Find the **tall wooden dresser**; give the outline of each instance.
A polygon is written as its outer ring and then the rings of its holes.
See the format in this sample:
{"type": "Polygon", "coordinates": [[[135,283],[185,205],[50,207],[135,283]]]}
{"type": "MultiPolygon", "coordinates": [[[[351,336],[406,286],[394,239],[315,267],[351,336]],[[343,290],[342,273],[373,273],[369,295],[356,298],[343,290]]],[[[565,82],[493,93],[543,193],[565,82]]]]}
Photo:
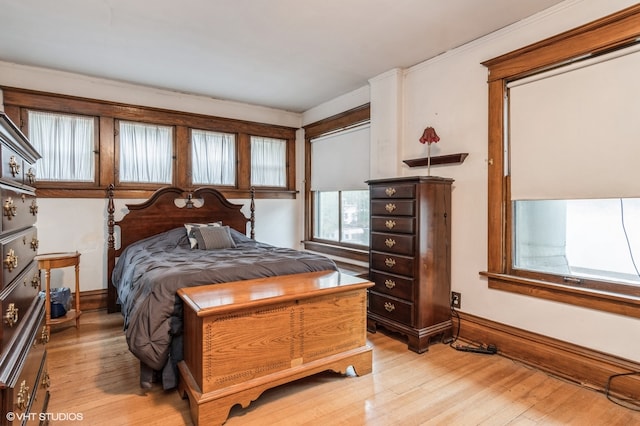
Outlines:
{"type": "Polygon", "coordinates": [[[35,226],[38,210],[35,194],[35,162],[40,156],[20,131],[4,113],[0,113],[0,162],[1,166],[0,183],[0,194],[2,206],[2,216],[0,232],[0,253],[3,271],[0,275],[0,308],[2,312],[2,325],[0,329],[0,361],[1,425],[35,424],[46,423],[46,411],[49,398],[49,380],[46,361],[46,345],[48,334],[45,327],[45,312],[44,299],[39,297],[40,285],[40,274],[34,258],[38,249],[37,231],[35,226]]]}
{"type": "Polygon", "coordinates": [[[369,289],[367,328],[374,333],[379,325],[407,337],[409,350],[421,353],[427,351],[429,343],[435,337],[450,333],[451,325],[450,298],[450,279],[451,195],[452,179],[437,177],[404,177],[369,181],[371,222],[369,271],[370,279],[375,285],[369,289]]]}

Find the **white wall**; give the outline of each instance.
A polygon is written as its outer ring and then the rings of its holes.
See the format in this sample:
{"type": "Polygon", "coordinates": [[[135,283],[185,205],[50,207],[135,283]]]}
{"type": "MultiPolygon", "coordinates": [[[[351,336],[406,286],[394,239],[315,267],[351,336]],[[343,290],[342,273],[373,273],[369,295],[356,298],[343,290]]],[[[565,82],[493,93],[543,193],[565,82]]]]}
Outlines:
{"type": "MultiPolygon", "coordinates": [[[[636,3],[625,0],[586,0],[565,2],[543,13],[406,70],[402,91],[403,105],[402,139],[398,150],[404,159],[420,157],[426,155],[426,147],[417,141],[426,126],[433,126],[442,140],[432,146],[432,155],[466,152],[470,155],[463,164],[433,167],[432,174],[454,178],[452,206],[452,289],[462,293],[462,310],[468,313],[640,362],[640,341],[629,336],[640,336],[640,320],[520,295],[488,289],[486,280],[477,273],[486,270],[487,250],[487,128],[488,105],[487,72],[481,62],[597,19],[636,3]]],[[[425,168],[410,168],[402,164],[400,175],[407,176],[427,173],[425,168]]],[[[372,97],[372,111],[377,103],[385,100],[372,97]]],[[[371,169],[381,169],[380,165],[373,165],[371,169]]],[[[394,102],[393,96],[388,102],[394,102]]]]}
{"type": "MultiPolygon", "coordinates": [[[[432,167],[431,175],[454,178],[452,205],[452,290],[462,293],[462,311],[502,323],[636,361],[640,361],[640,341],[629,337],[640,335],[640,320],[501,291],[488,289],[487,282],[478,272],[487,270],[487,161],[488,105],[487,70],[481,62],[576,27],[635,4],[629,0],[569,0],[549,10],[403,71],[401,81],[397,81],[398,69],[390,70],[368,81],[372,115],[372,149],[379,154],[371,156],[372,177],[427,175],[426,168],[409,168],[401,160],[426,156],[426,147],[418,141],[425,127],[433,126],[442,140],[432,146],[432,155],[466,152],[470,154],[463,164],[432,167]]],[[[303,114],[303,123],[310,123],[356,106],[341,97],[303,114]]]]}
{"type": "MultiPolygon", "coordinates": [[[[301,115],[279,110],[133,85],[69,73],[0,62],[0,85],[130,104],[155,107],[299,128],[301,124],[301,115]]],[[[39,243],[39,253],[67,251],[79,251],[81,255],[80,279],[82,291],[105,289],[107,284],[106,269],[106,199],[39,199],[38,231],[39,243]]],[[[256,200],[256,239],[279,246],[299,248],[299,200],[256,200]]],[[[52,273],[52,286],[70,285],[73,281],[73,269],[66,268],[52,273]]],[[[121,218],[125,203],[135,203],[142,200],[116,200],[116,220],[121,218]]],[[[245,205],[242,211],[249,217],[249,200],[229,200],[235,203],[245,205]]]]}

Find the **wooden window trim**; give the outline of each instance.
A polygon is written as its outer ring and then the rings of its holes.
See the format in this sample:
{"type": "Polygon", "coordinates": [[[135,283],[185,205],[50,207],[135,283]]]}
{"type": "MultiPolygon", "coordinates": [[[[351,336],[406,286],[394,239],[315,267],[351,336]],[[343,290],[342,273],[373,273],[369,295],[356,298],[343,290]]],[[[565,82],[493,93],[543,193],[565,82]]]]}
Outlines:
{"type": "MultiPolygon", "coordinates": [[[[114,131],[117,120],[124,120],[170,126],[174,127],[175,167],[172,185],[191,189],[189,129],[194,128],[236,134],[237,146],[237,182],[234,187],[216,186],[227,198],[250,198],[250,162],[249,139],[251,135],[287,140],[287,188],[256,188],[255,198],[295,199],[297,192],[295,188],[295,154],[296,128],[155,108],[42,92],[10,87],[0,87],[3,93],[5,112],[27,134],[28,130],[23,115],[28,109],[99,117],[99,137],[97,182],[84,185],[77,183],[36,183],[39,198],[104,198],[107,186],[117,181],[117,152],[114,131]]],[[[115,193],[117,198],[148,198],[158,185],[136,185],[128,184],[116,185],[115,193]]]]}
{"type": "Polygon", "coordinates": [[[488,287],[633,317],[640,317],[640,297],[632,295],[623,295],[600,289],[588,289],[546,281],[534,276],[530,277],[519,276],[511,270],[512,220],[509,176],[504,176],[505,162],[509,160],[504,156],[504,101],[507,83],[569,60],[587,54],[597,54],[633,43],[640,35],[640,5],[635,5],[593,22],[487,61],[482,63],[489,69],[488,90],[489,95],[488,136],[488,248],[487,271],[480,273],[488,279],[488,287]]]}
{"type": "Polygon", "coordinates": [[[305,184],[305,204],[304,208],[305,212],[305,248],[326,254],[338,256],[348,259],[365,262],[368,262],[368,250],[357,249],[350,245],[316,239],[313,236],[314,210],[314,202],[311,189],[311,140],[324,134],[362,123],[370,120],[370,104],[368,103],[363,105],[310,124],[303,127],[305,131],[305,176],[304,180],[305,184]]]}

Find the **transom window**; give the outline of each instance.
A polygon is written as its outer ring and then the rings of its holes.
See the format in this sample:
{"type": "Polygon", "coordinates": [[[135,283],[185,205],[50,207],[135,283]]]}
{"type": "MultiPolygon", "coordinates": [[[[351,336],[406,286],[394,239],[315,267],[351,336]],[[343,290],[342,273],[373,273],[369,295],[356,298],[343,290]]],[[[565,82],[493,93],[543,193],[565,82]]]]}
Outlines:
{"type": "Polygon", "coordinates": [[[236,143],[234,134],[216,132],[200,130],[191,130],[191,138],[192,180],[194,184],[215,185],[235,185],[236,181],[236,143]]]}
{"type": "Polygon", "coordinates": [[[255,186],[278,187],[286,187],[287,146],[286,140],[255,136],[251,136],[251,185],[255,186]]]}
{"type": "Polygon", "coordinates": [[[28,119],[29,127],[28,133],[32,144],[42,157],[37,161],[38,181],[95,182],[95,118],[38,111],[29,111],[28,119]]]}
{"type": "Polygon", "coordinates": [[[119,121],[119,178],[119,182],[140,183],[167,184],[172,183],[173,165],[173,134],[172,127],[124,121],[119,121]]]}

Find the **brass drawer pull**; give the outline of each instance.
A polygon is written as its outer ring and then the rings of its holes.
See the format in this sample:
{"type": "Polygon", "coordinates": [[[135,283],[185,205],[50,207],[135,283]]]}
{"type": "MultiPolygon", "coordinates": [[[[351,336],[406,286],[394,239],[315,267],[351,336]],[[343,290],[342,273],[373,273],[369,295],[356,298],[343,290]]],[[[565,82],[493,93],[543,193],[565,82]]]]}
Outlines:
{"type": "Polygon", "coordinates": [[[386,211],[390,213],[394,211],[397,208],[395,204],[391,203],[387,204],[385,206],[386,211]]]}
{"type": "Polygon", "coordinates": [[[32,250],[37,252],[37,251],[39,247],[39,240],[35,237],[33,237],[31,241],[30,246],[32,250]]]}
{"type": "Polygon", "coordinates": [[[10,249],[4,261],[5,265],[8,269],[10,273],[13,269],[18,267],[18,258],[15,254],[15,251],[12,249],[10,249]]]}
{"type": "Polygon", "coordinates": [[[5,200],[3,208],[4,217],[5,215],[10,221],[17,213],[17,208],[14,204],[14,200],[10,197],[5,200]]]}
{"type": "Polygon", "coordinates": [[[32,168],[29,168],[27,173],[26,174],[27,177],[30,185],[35,183],[35,177],[36,177],[35,173],[32,168]]]}
{"type": "Polygon", "coordinates": [[[41,285],[41,279],[39,275],[38,274],[34,274],[33,278],[31,280],[31,286],[35,289],[40,289],[41,285]]]}
{"type": "Polygon", "coordinates": [[[386,188],[385,192],[387,196],[392,196],[396,193],[396,189],[392,187],[387,187],[389,188],[386,188]]]}
{"type": "Polygon", "coordinates": [[[50,386],[50,375],[49,377],[48,371],[45,371],[42,378],[41,382],[41,386],[46,389],[48,389],[50,386]]]}
{"type": "Polygon", "coordinates": [[[43,345],[48,343],[49,341],[49,333],[47,329],[46,324],[42,329],[40,339],[40,343],[43,344],[43,345]]]}
{"type": "Polygon", "coordinates": [[[396,222],[393,220],[388,220],[385,222],[385,226],[389,229],[393,229],[396,225],[396,222]]]}
{"type": "Polygon", "coordinates": [[[19,319],[19,310],[15,305],[14,303],[10,303],[7,308],[4,318],[5,318],[5,321],[9,327],[13,327],[13,325],[17,323],[19,319]]]}
{"type": "Polygon", "coordinates": [[[9,160],[9,165],[12,176],[12,177],[16,177],[16,175],[20,173],[20,164],[16,161],[16,157],[15,156],[11,156],[9,160]]]}
{"type": "Polygon", "coordinates": [[[29,405],[30,399],[29,387],[26,384],[26,380],[22,380],[19,391],[17,395],[16,401],[16,405],[19,410],[25,410],[28,405],[29,405]]]}
{"type": "Polygon", "coordinates": [[[386,311],[391,312],[395,310],[395,305],[393,303],[389,302],[385,302],[384,307],[386,311]]]}
{"type": "Polygon", "coordinates": [[[30,206],[30,213],[34,216],[36,216],[38,212],[38,206],[36,200],[32,200],[32,202],[30,206]]]}
{"type": "Polygon", "coordinates": [[[395,281],[393,280],[388,279],[386,280],[385,281],[385,286],[389,289],[393,289],[396,285],[395,281]]]}
{"type": "Polygon", "coordinates": [[[385,244],[388,248],[392,248],[396,243],[397,242],[393,239],[389,238],[385,240],[385,244]]]}
{"type": "Polygon", "coordinates": [[[394,259],[390,258],[386,258],[385,261],[385,265],[390,268],[394,267],[396,263],[396,261],[394,259]]]}

